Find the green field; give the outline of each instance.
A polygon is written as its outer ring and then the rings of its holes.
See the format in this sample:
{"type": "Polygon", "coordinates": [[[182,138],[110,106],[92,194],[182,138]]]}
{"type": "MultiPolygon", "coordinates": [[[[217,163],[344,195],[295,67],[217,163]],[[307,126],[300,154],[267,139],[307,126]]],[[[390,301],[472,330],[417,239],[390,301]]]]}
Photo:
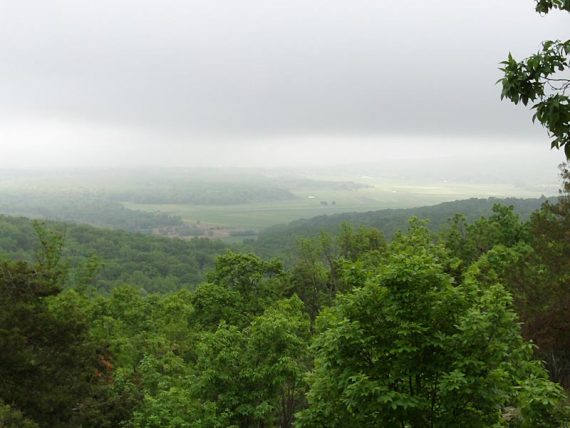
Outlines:
{"type": "Polygon", "coordinates": [[[258,203],[227,205],[158,204],[123,203],[126,208],[154,212],[159,212],[181,216],[185,222],[235,230],[251,230],[258,231],[267,227],[301,218],[308,218],[321,215],[355,211],[360,212],[390,208],[405,208],[436,204],[442,202],[473,197],[503,197],[507,196],[528,197],[540,196],[533,192],[524,191],[513,186],[436,183],[425,185],[405,185],[388,183],[376,184],[371,187],[355,190],[326,190],[312,191],[304,189],[298,190],[290,189],[298,197],[293,200],[258,203]],[[327,205],[321,205],[326,201],[327,205]]]}

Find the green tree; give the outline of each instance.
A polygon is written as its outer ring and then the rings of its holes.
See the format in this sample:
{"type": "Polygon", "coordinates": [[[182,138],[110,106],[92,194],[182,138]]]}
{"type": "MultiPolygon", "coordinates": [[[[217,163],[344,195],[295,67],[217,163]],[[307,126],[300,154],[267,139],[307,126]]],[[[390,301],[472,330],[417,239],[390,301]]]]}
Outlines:
{"type": "Polygon", "coordinates": [[[317,320],[318,333],[314,342],[315,368],[310,375],[309,407],[299,414],[298,426],[326,427],[375,426],[379,427],[518,426],[558,426],[560,406],[564,396],[560,387],[550,382],[540,363],[532,359],[532,349],[521,337],[516,315],[510,308],[512,299],[502,286],[495,284],[485,287],[472,280],[456,285],[446,272],[444,254],[438,246],[428,244],[426,231],[416,224],[409,235],[401,237],[393,246],[386,262],[359,287],[339,297],[336,304],[322,313],[317,320]]]}
{"type": "MultiPolygon", "coordinates": [[[[63,236],[37,223],[35,227],[39,244],[35,266],[24,262],[0,262],[0,362],[0,399],[12,406],[11,417],[17,417],[18,411],[42,427],[113,427],[126,418],[131,409],[126,404],[125,396],[118,395],[113,387],[113,364],[104,340],[92,335],[92,321],[96,303],[85,294],[72,289],[62,290],[69,277],[74,277],[77,284],[91,277],[91,272],[70,272],[68,260],[63,257],[63,236]]],[[[22,420],[23,427],[27,421],[22,420]]]]}
{"type": "Polygon", "coordinates": [[[179,413],[183,415],[192,405],[192,401],[183,404],[180,393],[188,390],[187,381],[192,371],[192,362],[195,357],[195,339],[196,333],[192,328],[191,318],[194,312],[191,302],[192,293],[185,290],[165,295],[144,295],[135,287],[126,286],[115,288],[111,296],[96,298],[91,323],[91,335],[105,343],[109,353],[106,363],[114,367],[108,377],[112,396],[119,405],[111,408],[115,415],[121,414],[121,418],[113,426],[117,426],[121,423],[148,427],[179,426],[175,415],[179,413]]]}
{"type": "Polygon", "coordinates": [[[297,243],[297,259],[290,273],[288,292],[299,296],[304,303],[313,322],[322,308],[331,304],[336,294],[351,289],[353,282],[351,277],[345,274],[344,265],[366,261],[366,265],[379,260],[386,251],[386,243],[382,233],[374,228],[361,227],[355,230],[349,223],[341,223],[338,235],[333,235],[323,232],[317,237],[313,238],[299,239],[297,243]]]}
{"type": "Polygon", "coordinates": [[[308,367],[309,320],[299,299],[294,297],[290,299],[280,301],[271,306],[246,329],[241,331],[234,327],[222,325],[216,332],[207,334],[199,346],[200,348],[197,369],[200,374],[197,381],[198,389],[197,393],[206,409],[215,408],[220,420],[220,426],[259,427],[268,426],[291,427],[293,422],[293,415],[304,401],[304,387],[303,376],[308,367]]]}
{"type": "MultiPolygon", "coordinates": [[[[549,40],[542,43],[542,49],[528,58],[518,62],[510,53],[507,60],[502,63],[504,76],[500,81],[502,85],[501,99],[506,98],[516,104],[522,103],[526,106],[530,102],[534,111],[533,121],[537,120],[546,128],[551,139],[551,148],[564,149],[566,157],[570,160],[570,99],[567,92],[570,88],[570,79],[566,73],[570,68],[570,40],[549,40]]],[[[547,14],[553,9],[570,12],[570,2],[566,0],[536,0],[536,11],[542,14],[547,14]]]]}
{"type": "Polygon", "coordinates": [[[562,166],[562,175],[564,182],[561,196],[556,203],[545,203],[543,207],[532,215],[527,227],[529,237],[512,246],[498,245],[484,255],[472,265],[467,273],[483,283],[490,284],[497,281],[503,283],[513,295],[515,307],[523,322],[523,333],[526,338],[533,341],[538,346],[536,350],[537,355],[546,362],[552,378],[566,387],[570,387],[570,318],[568,311],[570,299],[570,172],[567,167],[562,166]]]}
{"type": "Polygon", "coordinates": [[[298,260],[291,270],[289,277],[289,292],[296,295],[302,300],[309,315],[312,321],[316,318],[322,307],[332,303],[334,296],[331,285],[330,270],[322,259],[322,248],[319,240],[315,239],[304,239],[298,241],[298,260]]]}
{"type": "Polygon", "coordinates": [[[283,272],[282,264],[277,260],[266,261],[253,254],[247,253],[237,253],[231,251],[216,258],[215,269],[207,275],[208,281],[237,291],[244,296],[254,298],[263,298],[267,295],[272,293],[275,285],[275,282],[283,272]]]}
{"type": "Polygon", "coordinates": [[[285,286],[283,268],[281,263],[275,259],[267,261],[251,253],[243,253],[229,252],[216,258],[215,269],[207,275],[208,283],[201,285],[191,299],[195,309],[195,322],[201,323],[203,327],[216,327],[220,321],[244,327],[256,316],[261,314],[266,307],[281,297],[285,286]]]}
{"type": "Polygon", "coordinates": [[[374,228],[369,228],[362,226],[355,231],[349,223],[342,223],[340,227],[340,231],[336,239],[339,247],[340,256],[351,261],[355,261],[365,254],[372,252],[382,254],[386,249],[386,243],[382,232],[374,228]]]}
{"type": "Polygon", "coordinates": [[[78,426],[75,422],[82,414],[84,405],[93,395],[100,380],[96,375],[99,365],[100,354],[95,343],[89,339],[87,319],[75,311],[63,310],[57,300],[62,289],[55,285],[54,274],[24,263],[5,263],[0,263],[0,354],[0,399],[10,404],[43,427],[78,426]]]}
{"type": "Polygon", "coordinates": [[[252,315],[245,312],[243,297],[238,291],[216,284],[206,283],[199,286],[192,296],[191,299],[194,309],[194,313],[191,322],[196,325],[198,329],[216,329],[221,322],[231,325],[242,326],[246,326],[252,315]]]}
{"type": "Polygon", "coordinates": [[[27,418],[19,411],[14,409],[10,406],[0,401],[0,428],[38,428],[37,424],[31,420],[27,418]]]}
{"type": "Polygon", "coordinates": [[[481,256],[497,245],[510,247],[522,242],[528,242],[528,233],[527,226],[523,223],[515,212],[513,206],[494,204],[492,208],[492,214],[488,217],[482,217],[468,225],[465,216],[457,214],[450,220],[447,229],[442,232],[442,241],[451,254],[461,260],[461,268],[464,270],[481,256]]]}

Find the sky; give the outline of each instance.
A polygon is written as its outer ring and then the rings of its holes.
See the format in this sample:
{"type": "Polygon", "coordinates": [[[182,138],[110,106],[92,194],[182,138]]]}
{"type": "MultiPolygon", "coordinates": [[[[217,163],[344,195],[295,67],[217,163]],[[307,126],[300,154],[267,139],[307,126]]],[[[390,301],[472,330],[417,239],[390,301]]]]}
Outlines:
{"type": "Polygon", "coordinates": [[[345,164],[364,162],[443,159],[485,163],[487,158],[516,157],[538,169],[553,170],[563,159],[562,153],[550,150],[545,130],[531,123],[529,110],[500,101],[499,64],[510,52],[520,59],[538,50],[541,40],[570,38],[570,14],[557,12],[544,17],[535,14],[533,0],[413,0],[405,1],[355,0],[0,0],[0,168],[93,167],[151,165],[174,166],[201,166],[216,165],[280,167],[345,164]]]}

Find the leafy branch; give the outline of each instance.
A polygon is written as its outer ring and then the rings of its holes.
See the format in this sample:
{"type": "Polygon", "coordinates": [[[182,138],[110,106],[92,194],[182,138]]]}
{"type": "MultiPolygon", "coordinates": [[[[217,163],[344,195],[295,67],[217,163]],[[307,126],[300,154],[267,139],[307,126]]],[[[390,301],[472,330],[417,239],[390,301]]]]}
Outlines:
{"type": "MultiPolygon", "coordinates": [[[[570,40],[549,40],[542,43],[542,49],[535,54],[521,61],[516,60],[510,53],[500,69],[505,75],[497,82],[502,84],[501,99],[507,98],[515,104],[521,103],[526,106],[530,102],[535,113],[533,117],[533,122],[537,120],[546,128],[551,141],[551,148],[564,149],[566,157],[570,160],[570,98],[567,93],[570,87],[570,78],[567,74],[570,70],[570,40]]],[[[538,0],[536,8],[537,12],[546,14],[553,9],[570,11],[570,0],[538,0]]]]}

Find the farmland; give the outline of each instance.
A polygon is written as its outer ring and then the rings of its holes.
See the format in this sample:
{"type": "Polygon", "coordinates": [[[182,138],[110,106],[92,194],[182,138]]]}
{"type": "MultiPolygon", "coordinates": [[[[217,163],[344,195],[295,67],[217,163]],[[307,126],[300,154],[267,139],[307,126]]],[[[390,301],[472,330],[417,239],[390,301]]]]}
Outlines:
{"type": "Polygon", "coordinates": [[[436,204],[442,202],[473,197],[502,197],[508,195],[515,195],[521,197],[536,197],[541,195],[534,192],[517,189],[508,185],[473,185],[457,183],[433,183],[428,185],[402,184],[379,182],[372,183],[368,180],[368,187],[348,190],[307,189],[289,189],[296,198],[280,201],[225,205],[169,204],[143,204],[128,202],[122,203],[127,209],[164,214],[181,217],[185,223],[211,230],[210,236],[227,239],[231,236],[251,237],[264,228],[298,219],[347,212],[361,212],[392,208],[406,208],[436,204]]]}

